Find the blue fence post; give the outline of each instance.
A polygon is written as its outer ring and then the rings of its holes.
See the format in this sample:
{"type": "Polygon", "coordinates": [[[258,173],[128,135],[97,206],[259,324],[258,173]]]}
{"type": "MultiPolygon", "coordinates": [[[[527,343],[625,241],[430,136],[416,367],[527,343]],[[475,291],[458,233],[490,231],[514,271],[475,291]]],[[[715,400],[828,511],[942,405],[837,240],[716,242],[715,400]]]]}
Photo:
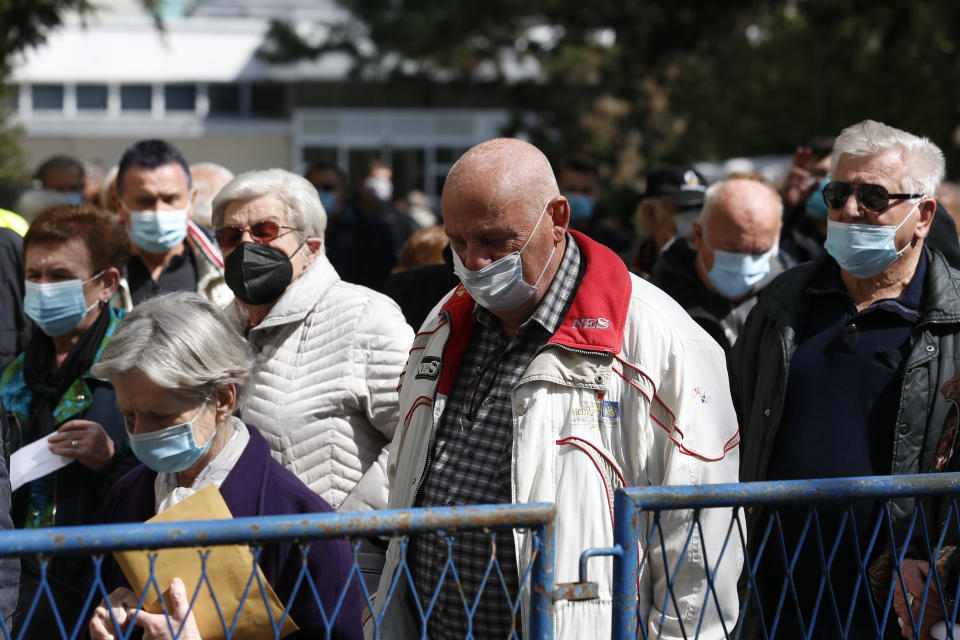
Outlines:
{"type": "Polygon", "coordinates": [[[533,564],[530,605],[530,626],[532,638],[536,640],[553,640],[554,635],[554,614],[555,552],[554,548],[555,538],[554,521],[551,519],[538,527],[535,531],[540,541],[540,547],[537,551],[533,564]]]}
{"type": "Polygon", "coordinates": [[[615,495],[615,510],[614,543],[622,548],[622,553],[614,558],[613,591],[613,606],[611,640],[634,639],[638,637],[638,613],[639,545],[640,523],[634,520],[644,515],[637,510],[635,502],[623,490],[618,490],[615,495]]]}

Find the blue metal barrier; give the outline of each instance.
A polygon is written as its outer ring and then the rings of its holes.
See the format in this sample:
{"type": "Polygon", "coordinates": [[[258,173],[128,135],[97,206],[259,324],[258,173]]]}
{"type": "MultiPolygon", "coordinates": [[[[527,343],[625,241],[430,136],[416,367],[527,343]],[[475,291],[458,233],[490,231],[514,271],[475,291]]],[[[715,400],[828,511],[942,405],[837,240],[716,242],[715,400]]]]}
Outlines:
{"type": "MultiPolygon", "coordinates": [[[[221,545],[252,545],[255,559],[271,544],[290,542],[300,545],[304,567],[297,579],[293,594],[285,604],[287,611],[300,590],[314,599],[323,614],[328,636],[340,604],[331,612],[324,612],[315,588],[307,579],[307,542],[318,540],[441,535],[451,540],[459,531],[480,530],[489,536],[493,546],[497,530],[528,529],[532,536],[531,568],[521,578],[520,593],[508,594],[517,613],[525,593],[529,595],[529,636],[541,640],[553,639],[554,505],[543,503],[522,505],[490,505],[344,513],[310,514],[157,524],[123,524],[8,531],[0,533],[0,557],[37,558],[40,569],[39,588],[33,601],[19,603],[25,618],[13,631],[0,619],[2,638],[30,638],[31,619],[39,603],[51,603],[53,596],[46,584],[46,569],[51,559],[69,556],[90,556],[92,580],[82,596],[81,616],[76,620],[62,620],[56,602],[52,603],[54,623],[60,638],[83,638],[92,609],[109,594],[100,575],[106,554],[124,550],[153,550],[181,547],[215,547],[221,545]]],[[[361,590],[364,605],[372,610],[372,594],[363,583],[357,563],[358,542],[353,545],[353,565],[338,602],[342,602],[351,583],[361,590]]],[[[264,594],[253,569],[241,605],[264,594]]],[[[167,587],[154,581],[152,560],[148,588],[139,596],[138,609],[143,607],[151,587],[158,598],[167,587]]],[[[225,636],[242,636],[234,618],[224,615],[217,606],[225,636]]],[[[280,638],[284,620],[270,619],[274,638],[280,638]]],[[[192,607],[205,583],[201,582],[189,596],[192,607]]],[[[375,637],[380,637],[379,619],[372,619],[375,637]]],[[[164,605],[172,636],[178,634],[164,605]]],[[[129,638],[134,631],[132,624],[120,637],[129,638]]],[[[206,557],[201,553],[198,561],[205,571],[206,557]]],[[[421,637],[428,637],[424,627],[421,637]]],[[[411,587],[414,599],[417,591],[411,587]]]]}
{"type": "Polygon", "coordinates": [[[671,625],[679,626],[679,638],[822,638],[901,637],[897,619],[917,637],[939,618],[940,637],[960,638],[952,626],[958,619],[960,554],[954,554],[960,537],[960,473],[747,483],[703,486],[668,486],[617,490],[615,498],[615,548],[600,551],[614,556],[614,603],[612,639],[659,637],[671,625]],[[738,610],[720,610],[720,595],[715,589],[718,572],[730,570],[731,554],[743,553],[743,567],[740,573],[738,610]],[[665,553],[665,537],[678,533],[662,526],[663,517],[685,509],[689,530],[665,553]],[[710,510],[724,510],[727,526],[722,539],[707,540],[700,519],[710,510]],[[696,588],[690,586],[690,564],[698,565],[696,588]],[[922,561],[938,570],[917,574],[922,561]],[[679,584],[675,577],[682,566],[686,583],[679,584]],[[900,602],[907,620],[898,615],[895,602],[900,602]]]}

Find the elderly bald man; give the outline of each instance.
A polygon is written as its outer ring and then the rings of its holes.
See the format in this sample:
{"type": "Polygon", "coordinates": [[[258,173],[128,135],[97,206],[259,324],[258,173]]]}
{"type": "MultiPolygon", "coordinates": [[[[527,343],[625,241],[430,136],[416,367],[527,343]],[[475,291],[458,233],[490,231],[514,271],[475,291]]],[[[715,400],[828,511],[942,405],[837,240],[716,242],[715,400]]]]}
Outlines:
{"type": "MultiPolygon", "coordinates": [[[[451,169],[442,192],[442,211],[460,285],[434,308],[415,340],[402,378],[400,415],[404,417],[392,443],[388,472],[392,478],[389,507],[547,501],[557,503],[556,582],[577,581],[580,552],[613,544],[611,491],[626,485],[713,483],[737,481],[738,435],[722,350],[666,294],[630,274],[615,253],[568,227],[571,207],[559,191],[548,161],[536,147],[515,139],[494,139],[468,150],[451,169]]],[[[664,567],[657,561],[642,569],[640,609],[654,635],[669,637],[693,636],[703,608],[703,632],[720,635],[721,617],[730,630],[736,618],[740,556],[734,543],[713,576],[718,601],[703,605],[708,583],[701,564],[705,556],[713,568],[732,515],[711,510],[700,515],[705,536],[694,535],[684,555],[683,547],[692,525],[689,514],[664,515],[668,541],[653,540],[649,558],[667,557],[671,573],[679,562],[671,600],[665,588],[664,567]]],[[[459,581],[456,585],[448,572],[435,609],[424,631],[403,593],[395,593],[380,629],[382,637],[464,638],[467,622],[458,587],[473,603],[492,551],[489,536],[458,532],[452,551],[459,581]]],[[[559,638],[595,637],[611,627],[611,561],[591,564],[591,578],[599,582],[599,601],[560,603],[555,613],[559,638]]],[[[429,535],[411,539],[408,557],[419,602],[429,602],[448,556],[445,542],[429,535]]],[[[472,621],[473,637],[508,638],[514,623],[499,578],[491,576],[472,621]]],[[[519,578],[531,562],[531,538],[526,532],[496,538],[496,555],[511,598],[517,598],[519,578]]],[[[376,607],[381,607],[401,560],[401,546],[394,541],[389,550],[376,607]]],[[[530,615],[524,598],[521,617],[524,625],[530,615]]],[[[407,580],[399,578],[398,591],[407,591],[407,580]]]]}
{"type": "Polygon", "coordinates": [[[677,236],[665,249],[653,271],[651,281],[670,295],[729,353],[760,291],[790,265],[777,249],[782,223],[782,201],[774,186],[761,177],[750,174],[734,174],[708,187],[698,220],[692,223],[693,242],[677,236]]]}

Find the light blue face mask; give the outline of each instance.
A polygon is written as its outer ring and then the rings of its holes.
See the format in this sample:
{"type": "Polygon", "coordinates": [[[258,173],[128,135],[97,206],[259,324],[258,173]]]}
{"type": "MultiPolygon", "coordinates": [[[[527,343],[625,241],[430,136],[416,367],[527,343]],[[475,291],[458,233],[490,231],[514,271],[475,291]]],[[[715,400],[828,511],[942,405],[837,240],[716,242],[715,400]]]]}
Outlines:
{"type": "Polygon", "coordinates": [[[505,311],[517,308],[532,298],[536,291],[537,286],[551,260],[556,248],[555,244],[535,284],[527,284],[523,278],[521,254],[529,242],[544,216],[548,201],[523,247],[475,271],[468,270],[461,260],[457,252],[453,250],[454,271],[473,298],[482,306],[488,309],[505,311]]]}
{"type": "Polygon", "coordinates": [[[333,190],[327,190],[317,189],[318,196],[325,211],[328,215],[336,212],[337,198],[337,193],[333,190]]]}
{"type": "Polygon", "coordinates": [[[590,218],[593,212],[595,204],[594,198],[578,193],[572,193],[568,194],[563,194],[568,202],[570,210],[570,219],[574,222],[584,222],[590,218]]]}
{"type": "Polygon", "coordinates": [[[187,226],[188,208],[175,210],[149,210],[133,211],[127,210],[130,215],[130,237],[134,244],[147,252],[159,254],[165,253],[182,242],[187,234],[187,226]]]}
{"type": "Polygon", "coordinates": [[[903,249],[897,250],[895,238],[897,232],[915,212],[925,195],[917,203],[898,225],[877,225],[846,223],[829,220],[826,239],[824,245],[825,249],[836,261],[842,269],[859,278],[867,278],[877,275],[892,265],[903,253],[910,244],[905,245],[903,249]]]}
{"type": "Polygon", "coordinates": [[[83,204],[84,200],[84,194],[81,192],[68,192],[63,194],[66,199],[66,203],[72,205],[79,205],[83,204]]]}
{"type": "MultiPolygon", "coordinates": [[[[769,275],[771,269],[770,260],[779,251],[776,245],[768,251],[759,255],[746,253],[730,252],[711,249],[713,254],[713,264],[707,275],[710,282],[716,291],[726,298],[734,299],[742,297],[752,290],[756,285],[769,275]]],[[[704,237],[704,242],[709,249],[711,247],[704,237]]],[[[706,271],[701,255],[701,266],[706,271]]]]}
{"type": "Polygon", "coordinates": [[[204,402],[194,418],[189,422],[141,434],[132,434],[127,427],[131,448],[138,459],[149,468],[159,473],[174,473],[186,470],[195,464],[209,449],[216,433],[216,429],[204,446],[197,445],[194,436],[193,424],[208,403],[204,402]]]}
{"type": "Polygon", "coordinates": [[[25,282],[24,311],[29,318],[34,321],[43,332],[49,336],[57,336],[65,334],[74,329],[81,321],[99,302],[95,301],[90,307],[86,306],[83,289],[83,285],[96,279],[104,273],[103,270],[84,282],[78,279],[51,283],[41,283],[25,282]]]}
{"type": "Polygon", "coordinates": [[[682,238],[690,238],[693,236],[692,229],[692,223],[697,220],[700,214],[700,208],[696,207],[679,211],[673,215],[673,219],[675,227],[675,236],[682,238]]]}
{"type": "Polygon", "coordinates": [[[830,182],[829,179],[822,179],[817,189],[808,198],[805,203],[805,210],[807,214],[821,220],[828,220],[828,209],[823,197],[823,191],[825,186],[830,182]]]}

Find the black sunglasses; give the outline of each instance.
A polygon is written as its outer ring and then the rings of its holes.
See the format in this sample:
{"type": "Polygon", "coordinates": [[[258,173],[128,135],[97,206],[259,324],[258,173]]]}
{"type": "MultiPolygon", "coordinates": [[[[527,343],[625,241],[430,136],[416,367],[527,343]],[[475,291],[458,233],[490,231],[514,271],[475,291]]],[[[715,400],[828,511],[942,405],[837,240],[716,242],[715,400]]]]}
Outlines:
{"type": "Polygon", "coordinates": [[[852,183],[840,181],[832,181],[824,187],[822,194],[826,205],[831,209],[838,209],[844,206],[851,194],[855,193],[857,202],[866,209],[876,213],[880,213],[888,208],[891,200],[921,198],[925,194],[914,194],[906,193],[890,194],[882,185],[863,183],[852,183]]]}
{"type": "Polygon", "coordinates": [[[264,244],[269,243],[281,235],[281,229],[298,230],[293,227],[282,225],[276,222],[269,220],[255,223],[247,227],[222,227],[214,232],[214,236],[217,242],[222,249],[228,249],[233,247],[241,241],[244,231],[249,230],[253,238],[258,242],[264,244]]]}

